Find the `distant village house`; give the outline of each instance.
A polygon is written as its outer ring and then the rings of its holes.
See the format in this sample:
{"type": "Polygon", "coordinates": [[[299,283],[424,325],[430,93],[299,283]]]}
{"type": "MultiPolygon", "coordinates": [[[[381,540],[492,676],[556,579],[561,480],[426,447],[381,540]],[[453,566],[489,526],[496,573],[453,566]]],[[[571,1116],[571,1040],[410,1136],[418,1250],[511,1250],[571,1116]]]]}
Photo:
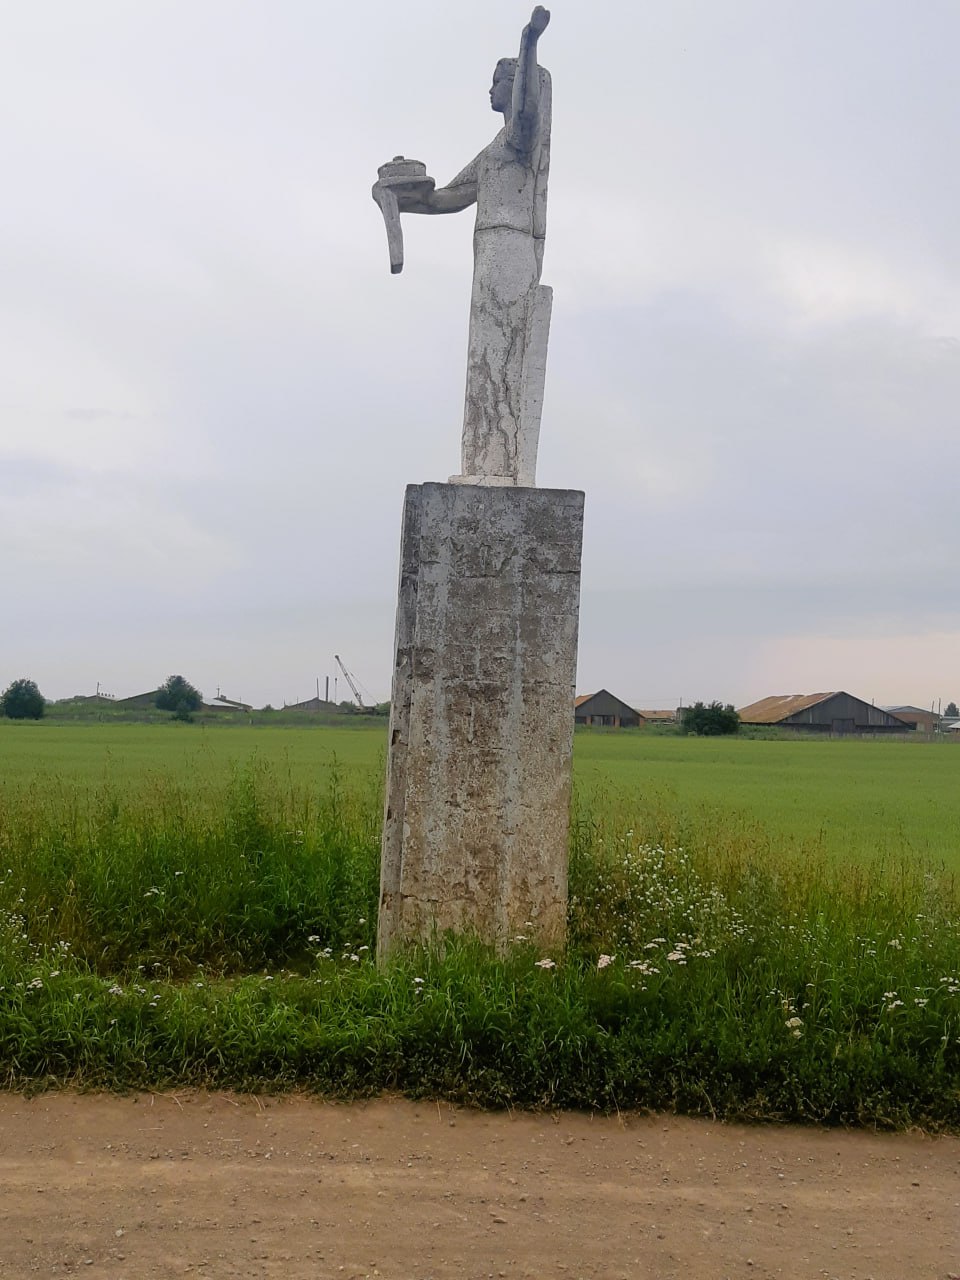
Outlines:
{"type": "Polygon", "coordinates": [[[314,696],[305,700],[291,704],[283,702],[283,711],[328,712],[337,712],[339,708],[335,703],[314,696]]]}
{"type": "Polygon", "coordinates": [[[575,701],[575,723],[579,725],[589,725],[609,727],[638,727],[642,722],[639,713],[625,702],[602,688],[594,694],[578,696],[575,701]]]}
{"type": "Polygon", "coordinates": [[[882,708],[906,723],[909,727],[918,732],[931,734],[939,732],[941,717],[930,709],[924,709],[909,705],[889,706],[882,708]]]}

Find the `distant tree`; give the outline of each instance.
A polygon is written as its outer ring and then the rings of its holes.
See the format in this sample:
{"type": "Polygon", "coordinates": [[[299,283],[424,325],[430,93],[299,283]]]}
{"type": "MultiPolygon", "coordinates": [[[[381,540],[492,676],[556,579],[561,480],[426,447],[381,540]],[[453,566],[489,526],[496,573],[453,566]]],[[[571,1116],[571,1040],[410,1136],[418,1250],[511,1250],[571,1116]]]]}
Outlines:
{"type": "Polygon", "coordinates": [[[943,713],[946,717],[956,717],[960,716],[960,712],[955,701],[950,701],[947,705],[943,713]]]}
{"type": "Polygon", "coordinates": [[[31,679],[21,678],[12,682],[0,697],[0,714],[11,719],[41,719],[45,712],[45,700],[36,683],[31,679]]]}
{"type": "Polygon", "coordinates": [[[741,719],[732,704],[723,705],[718,700],[708,704],[698,701],[693,705],[683,709],[681,720],[681,733],[703,736],[718,736],[738,733],[741,719]]]}
{"type": "Polygon", "coordinates": [[[158,709],[173,712],[173,719],[188,722],[192,719],[192,713],[200,708],[202,701],[202,694],[181,675],[171,675],[157,691],[155,703],[158,709]]]}

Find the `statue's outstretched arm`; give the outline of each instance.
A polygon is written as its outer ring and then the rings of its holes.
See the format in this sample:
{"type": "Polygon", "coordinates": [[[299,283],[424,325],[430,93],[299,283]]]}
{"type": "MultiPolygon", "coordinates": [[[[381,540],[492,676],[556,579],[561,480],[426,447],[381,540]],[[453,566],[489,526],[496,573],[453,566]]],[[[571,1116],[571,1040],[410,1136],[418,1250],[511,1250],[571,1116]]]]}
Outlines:
{"type": "Polygon", "coordinates": [[[523,29],[513,90],[511,116],[507,129],[506,140],[516,151],[527,152],[532,148],[537,136],[539,120],[540,75],[537,60],[537,46],[539,37],[550,21],[550,12],[538,5],[533,11],[529,24],[523,29]]]}
{"type": "Polygon", "coordinates": [[[444,187],[425,191],[421,188],[407,191],[402,186],[396,190],[400,212],[428,214],[439,214],[459,212],[476,202],[479,164],[479,155],[444,187]]]}
{"type": "Polygon", "coordinates": [[[403,238],[400,213],[438,214],[458,212],[477,201],[480,156],[470,163],[447,187],[436,189],[433,179],[426,174],[425,166],[421,162],[396,155],[391,161],[379,167],[377,181],[373,186],[371,194],[381,210],[386,226],[391,272],[397,275],[403,268],[403,238]]]}

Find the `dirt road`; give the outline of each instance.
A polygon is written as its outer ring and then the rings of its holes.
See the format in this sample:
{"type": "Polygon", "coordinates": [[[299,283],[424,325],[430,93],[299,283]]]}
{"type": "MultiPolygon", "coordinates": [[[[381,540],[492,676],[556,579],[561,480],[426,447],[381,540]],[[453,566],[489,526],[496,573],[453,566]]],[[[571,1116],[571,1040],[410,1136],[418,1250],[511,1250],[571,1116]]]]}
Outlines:
{"type": "Polygon", "coordinates": [[[723,1277],[831,1277],[847,1280],[941,1280],[960,1275],[960,1140],[781,1128],[746,1128],[670,1118],[488,1114],[396,1100],[331,1105],[304,1097],[257,1098],[199,1094],[126,1096],[52,1094],[29,1099],[0,1093],[0,1276],[66,1275],[127,1280],[167,1277],[412,1280],[501,1277],[719,1280],[723,1277]]]}

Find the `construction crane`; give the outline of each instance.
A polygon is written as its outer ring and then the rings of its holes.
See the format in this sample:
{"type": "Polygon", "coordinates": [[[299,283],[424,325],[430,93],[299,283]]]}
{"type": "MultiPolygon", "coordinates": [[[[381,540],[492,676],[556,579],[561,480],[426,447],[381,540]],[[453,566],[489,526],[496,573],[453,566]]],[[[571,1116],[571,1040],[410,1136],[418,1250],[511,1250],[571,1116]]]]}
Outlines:
{"type": "Polygon", "coordinates": [[[339,655],[335,655],[335,660],[343,673],[352,692],[357,703],[358,708],[361,713],[372,714],[374,709],[365,705],[355,679],[347,668],[346,668],[339,655]]]}

